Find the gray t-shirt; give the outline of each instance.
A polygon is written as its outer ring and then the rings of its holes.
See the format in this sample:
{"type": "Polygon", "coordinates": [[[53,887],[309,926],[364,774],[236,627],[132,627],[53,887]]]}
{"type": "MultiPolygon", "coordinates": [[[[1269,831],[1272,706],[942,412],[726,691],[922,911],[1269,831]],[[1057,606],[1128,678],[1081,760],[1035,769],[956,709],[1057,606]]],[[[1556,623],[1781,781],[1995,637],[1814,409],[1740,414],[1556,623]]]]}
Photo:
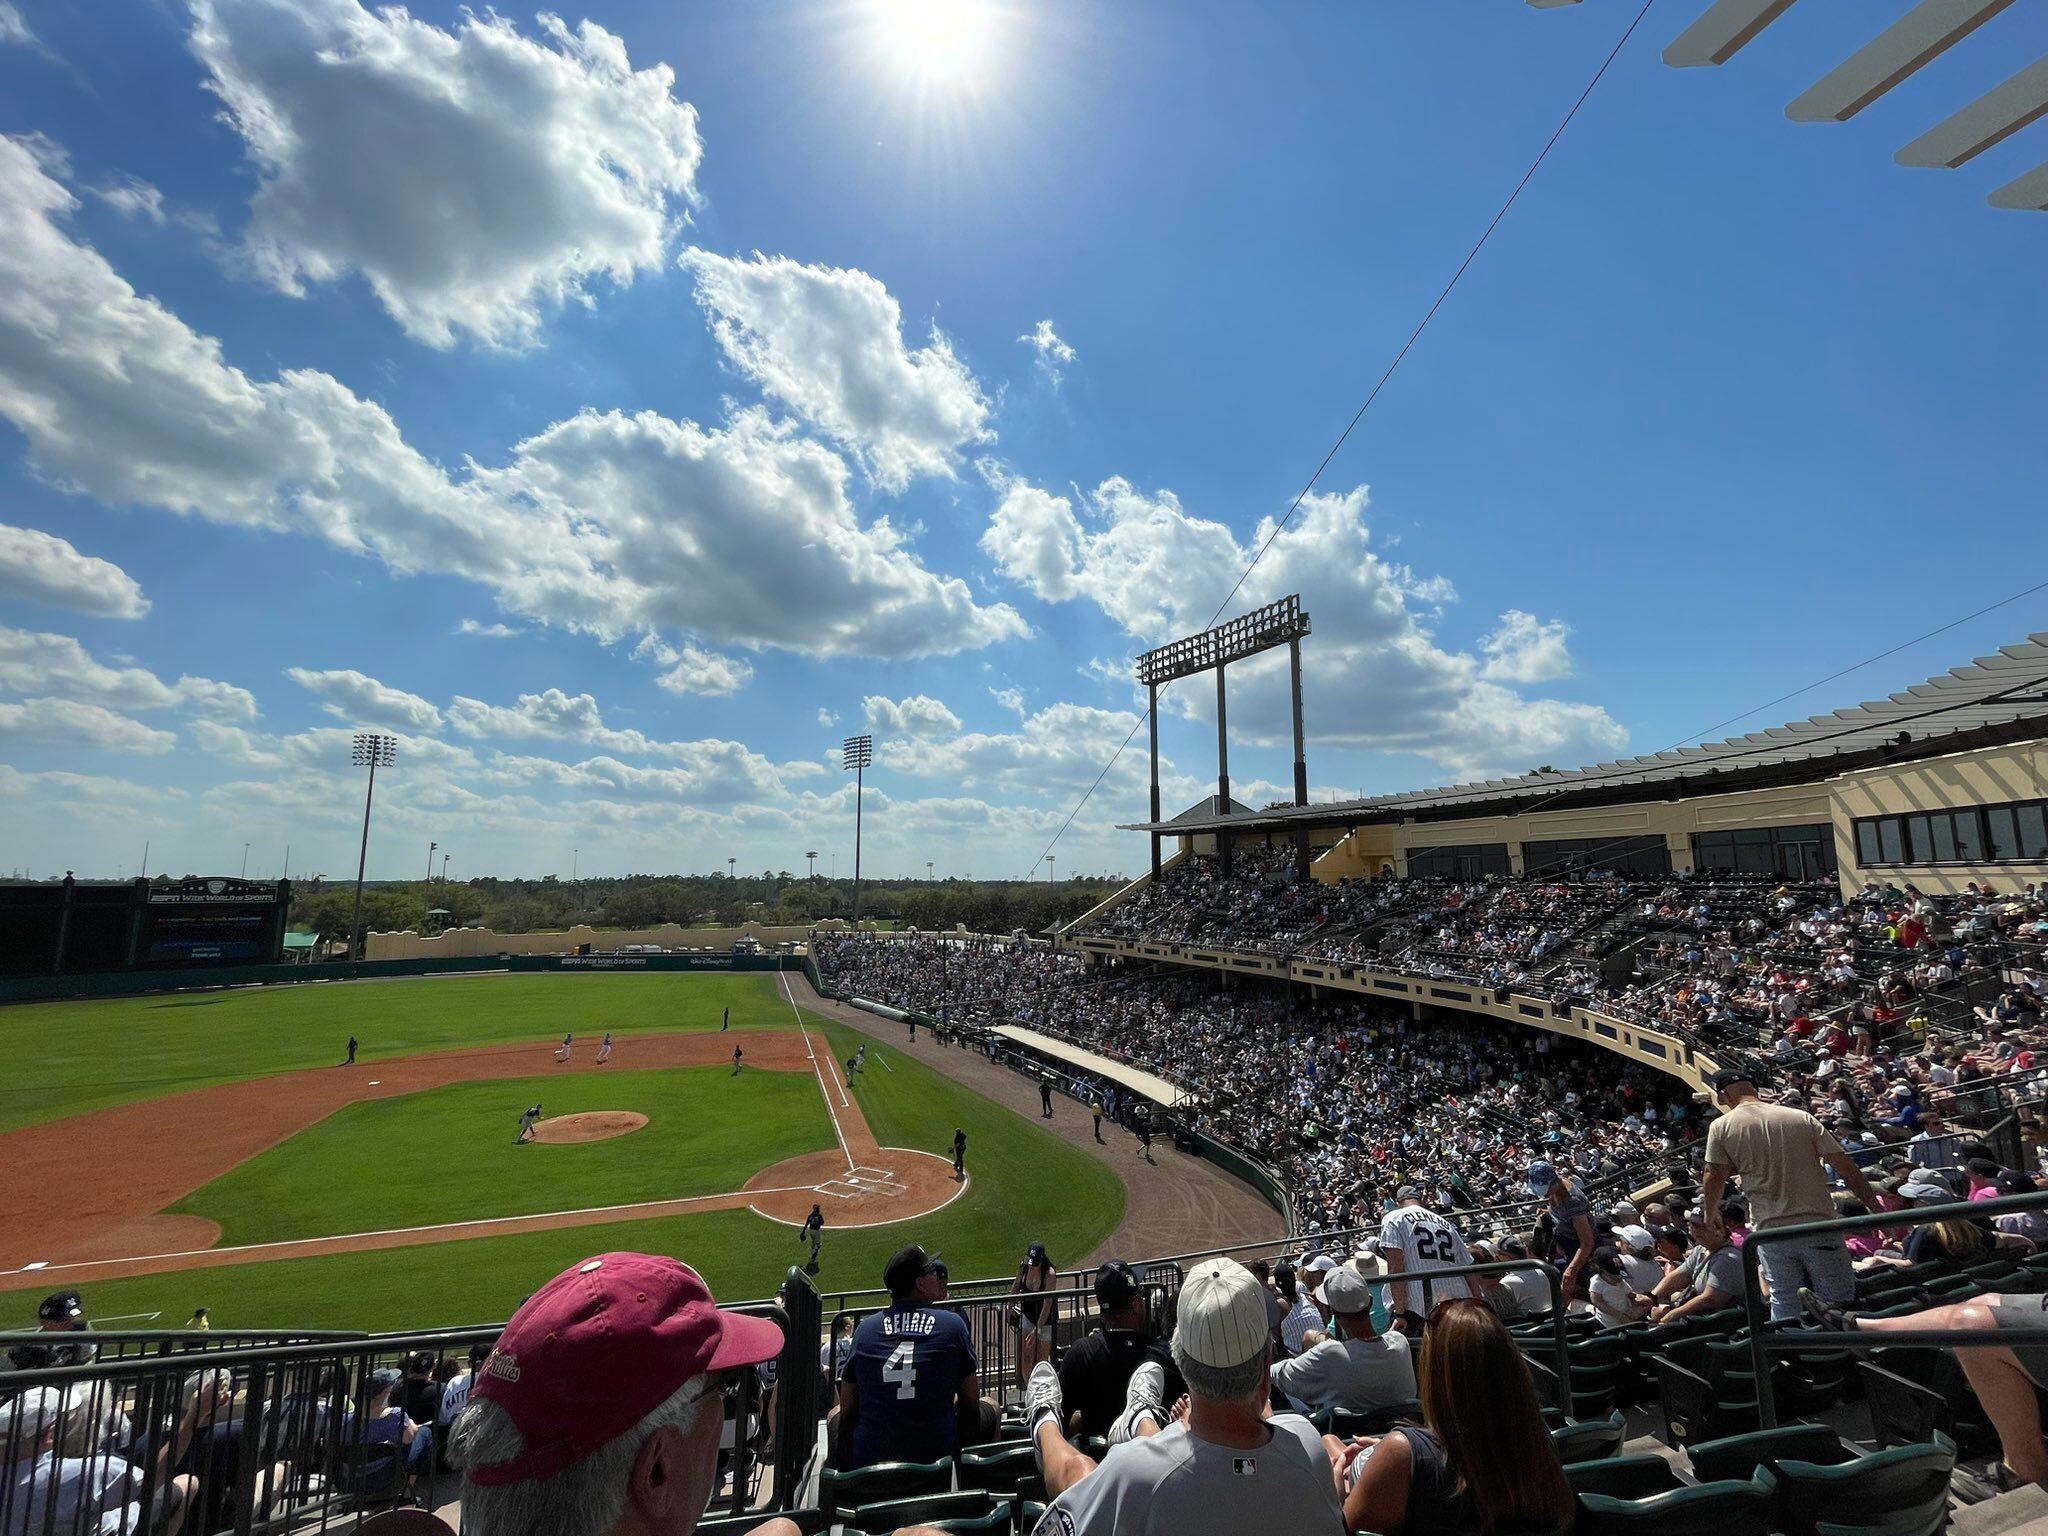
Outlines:
{"type": "Polygon", "coordinates": [[[1730,1298],[1739,1299],[1743,1293],[1743,1268],[1739,1250],[1732,1244],[1727,1244],[1709,1254],[1704,1247],[1695,1246],[1678,1267],[1686,1279],[1677,1300],[1690,1300],[1709,1286],[1730,1298]]]}
{"type": "Polygon", "coordinates": [[[1243,1536],[1244,1532],[1269,1531],[1290,1536],[1340,1536],[1345,1527],[1329,1458],[1313,1425],[1297,1414],[1277,1414],[1269,1420],[1272,1438],[1263,1449],[1241,1450],[1198,1440],[1179,1422],[1154,1435],[1114,1446],[1096,1469],[1050,1504],[1034,1529],[1034,1536],[1243,1536]]]}
{"type": "Polygon", "coordinates": [[[1273,1363],[1272,1382],[1296,1404],[1310,1411],[1332,1406],[1361,1411],[1407,1402],[1418,1395],[1408,1339],[1399,1333],[1390,1333],[1374,1339],[1324,1340],[1297,1358],[1273,1363]]]}

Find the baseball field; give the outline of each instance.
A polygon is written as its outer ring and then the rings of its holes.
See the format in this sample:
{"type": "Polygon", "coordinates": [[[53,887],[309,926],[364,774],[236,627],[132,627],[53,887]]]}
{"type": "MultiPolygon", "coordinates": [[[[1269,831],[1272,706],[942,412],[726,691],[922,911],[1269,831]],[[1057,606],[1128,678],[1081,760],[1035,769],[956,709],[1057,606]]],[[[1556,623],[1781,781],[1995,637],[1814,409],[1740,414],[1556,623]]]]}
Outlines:
{"type": "Polygon", "coordinates": [[[320,983],[0,1009],[0,1156],[10,1215],[0,1227],[0,1327],[31,1325],[37,1300],[60,1285],[80,1288],[92,1318],[173,1327],[205,1305],[216,1327],[408,1328],[497,1320],[551,1273],[588,1254],[622,1247],[676,1254],[699,1268],[722,1298],[766,1296],[807,1252],[796,1225],[816,1202],[828,1221],[816,1282],[824,1291],[871,1288],[888,1253],[909,1240],[943,1252],[960,1277],[1007,1272],[1026,1236],[1078,1257],[1108,1237],[1124,1215],[1125,1185],[1105,1164],[895,1049],[890,1025],[873,1036],[797,1007],[795,988],[777,973],[535,974],[320,983]],[[968,1134],[966,1178],[955,1180],[950,1149],[956,1128],[968,1134]],[[522,1111],[539,1104],[537,1140],[518,1141],[522,1111]],[[609,1062],[594,1059],[607,1031],[615,1041],[609,1062]],[[846,1066],[865,1043],[864,1070],[846,1066]]]}

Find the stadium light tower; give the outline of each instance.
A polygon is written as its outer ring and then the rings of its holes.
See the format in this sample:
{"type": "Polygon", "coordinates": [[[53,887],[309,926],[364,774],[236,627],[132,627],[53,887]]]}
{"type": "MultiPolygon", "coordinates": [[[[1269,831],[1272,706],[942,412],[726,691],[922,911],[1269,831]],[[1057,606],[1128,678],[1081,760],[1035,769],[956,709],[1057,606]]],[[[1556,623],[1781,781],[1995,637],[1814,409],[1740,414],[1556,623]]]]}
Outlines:
{"type": "Polygon", "coordinates": [[[1046,861],[1048,872],[1048,884],[1054,883],[1054,865],[1056,856],[1051,854],[1047,854],[1046,861]]]}
{"type": "Polygon", "coordinates": [[[352,760],[353,766],[367,766],[369,772],[351,931],[351,958],[363,959],[363,937],[361,929],[361,908],[367,853],[367,845],[376,768],[395,764],[396,737],[375,733],[358,733],[353,737],[352,760]]]}
{"type": "Polygon", "coordinates": [[[435,854],[438,849],[438,841],[430,841],[428,859],[426,865],[426,882],[431,885],[434,874],[435,854]]]}
{"type": "Polygon", "coordinates": [[[728,877],[729,881],[733,880],[735,876],[736,857],[729,855],[726,861],[728,865],[728,877]]]}
{"type": "Polygon", "coordinates": [[[818,851],[807,851],[805,855],[809,865],[808,878],[814,882],[816,878],[815,871],[815,862],[818,855],[818,851]]]}
{"type": "MultiPolygon", "coordinates": [[[[1218,780],[1215,814],[1220,818],[1229,814],[1230,792],[1228,764],[1225,670],[1230,662],[1249,658],[1284,645],[1289,651],[1294,757],[1294,804],[1307,805],[1300,657],[1300,641],[1311,633],[1310,620],[1296,593],[1197,634],[1177,639],[1137,657],[1137,681],[1147,688],[1151,765],[1150,808],[1152,871],[1156,880],[1161,866],[1161,814],[1158,766],[1158,691],[1165,683],[1211,670],[1215,671],[1218,780]]],[[[1296,835],[1297,873],[1304,881],[1310,875],[1306,829],[1296,835]]],[[[1231,849],[1228,838],[1218,834],[1219,856],[1226,872],[1230,867],[1231,849]]]]}
{"type": "Polygon", "coordinates": [[[873,736],[865,734],[844,739],[842,747],[843,754],[842,769],[856,772],[856,838],[852,918],[854,930],[858,932],[861,886],[861,840],[864,791],[864,768],[872,763],[873,736]]]}

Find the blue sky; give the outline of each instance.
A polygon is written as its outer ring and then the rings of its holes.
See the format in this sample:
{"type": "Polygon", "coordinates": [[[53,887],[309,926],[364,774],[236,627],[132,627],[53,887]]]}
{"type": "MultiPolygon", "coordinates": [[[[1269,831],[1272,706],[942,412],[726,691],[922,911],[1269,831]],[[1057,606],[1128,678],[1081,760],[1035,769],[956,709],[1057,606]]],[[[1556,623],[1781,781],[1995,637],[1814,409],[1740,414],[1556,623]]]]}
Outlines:
{"type": "MultiPolygon", "coordinates": [[[[1022,877],[1134,720],[1129,656],[1204,623],[1635,11],[1633,3],[1333,6],[1072,3],[594,4],[483,20],[437,0],[379,13],[345,0],[0,5],[0,772],[0,869],[132,875],[148,838],[154,869],[261,873],[347,870],[360,826],[350,729],[398,731],[401,763],[381,780],[372,876],[409,875],[439,840],[461,873],[628,872],[851,863],[851,805],[836,742],[873,729],[868,855],[881,872],[1022,877]]],[[[1651,751],[2029,584],[2044,562],[2044,222],[1983,201],[2045,152],[2036,127],[1953,173],[1900,170],[1892,150],[2048,47],[2048,12],[2015,7],[1846,125],[1794,126],[1782,106],[1908,6],[1901,0],[1799,5],[1722,69],[1674,72],[1656,57],[1703,3],[1661,0],[1238,600],[1306,596],[1311,783],[1322,797],[1651,751]]],[[[1755,728],[1884,693],[2045,625],[2037,595],[1743,723],[1755,728]]],[[[1143,757],[1131,752],[1058,846],[1061,873],[1138,868],[1143,757]]],[[[1232,776],[1249,799],[1289,782],[1281,689],[1256,665],[1234,680],[1232,776]]],[[[1214,785],[1206,699],[1189,687],[1165,711],[1170,807],[1214,785]]]]}

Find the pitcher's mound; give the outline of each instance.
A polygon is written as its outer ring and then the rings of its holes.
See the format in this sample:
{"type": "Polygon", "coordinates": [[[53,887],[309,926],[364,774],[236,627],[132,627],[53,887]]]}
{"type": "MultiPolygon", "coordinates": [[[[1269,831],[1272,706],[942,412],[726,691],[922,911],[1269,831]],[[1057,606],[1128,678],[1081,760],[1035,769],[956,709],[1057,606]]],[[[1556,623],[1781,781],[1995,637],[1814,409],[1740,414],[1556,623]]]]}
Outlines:
{"type": "Polygon", "coordinates": [[[646,1116],[637,1112],[602,1111],[573,1114],[541,1120],[534,1126],[533,1139],[541,1143],[556,1144],[593,1142],[621,1137],[642,1129],[649,1123],[646,1116]]]}

